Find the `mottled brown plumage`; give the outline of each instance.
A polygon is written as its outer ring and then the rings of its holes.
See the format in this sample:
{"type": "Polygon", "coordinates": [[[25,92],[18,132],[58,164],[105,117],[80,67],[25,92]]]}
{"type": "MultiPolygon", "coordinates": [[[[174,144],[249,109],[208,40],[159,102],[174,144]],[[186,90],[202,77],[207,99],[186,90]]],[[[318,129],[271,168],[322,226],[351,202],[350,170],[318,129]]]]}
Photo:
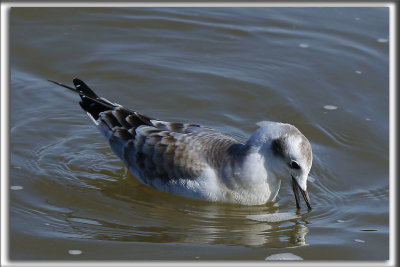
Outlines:
{"type": "Polygon", "coordinates": [[[191,179],[195,179],[203,172],[204,168],[209,167],[219,170],[222,166],[221,158],[222,160],[231,146],[240,143],[231,137],[218,132],[210,128],[194,124],[188,124],[172,122],[165,122],[149,118],[137,112],[129,110],[120,106],[116,106],[115,108],[99,114],[97,121],[100,127],[106,127],[112,132],[108,137],[111,146],[116,154],[124,161],[126,165],[135,170],[139,177],[144,183],[151,184],[154,179],[160,179],[164,181],[181,178],[191,179]]]}

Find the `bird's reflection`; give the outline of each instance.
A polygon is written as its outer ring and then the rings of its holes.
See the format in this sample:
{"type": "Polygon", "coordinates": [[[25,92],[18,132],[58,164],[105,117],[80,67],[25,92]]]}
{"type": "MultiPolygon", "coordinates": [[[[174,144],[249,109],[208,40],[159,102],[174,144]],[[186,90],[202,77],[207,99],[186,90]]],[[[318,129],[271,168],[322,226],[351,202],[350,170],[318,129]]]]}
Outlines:
{"type": "Polygon", "coordinates": [[[206,202],[184,198],[156,191],[136,182],[132,182],[134,178],[128,173],[121,181],[102,181],[100,188],[102,195],[120,203],[127,209],[116,208],[112,218],[106,217],[99,218],[89,217],[72,220],[75,230],[80,229],[85,235],[97,240],[105,240],[139,242],[211,244],[239,245],[250,247],[266,247],[281,248],[302,246],[306,245],[306,236],[309,231],[303,216],[294,213],[290,217],[288,212],[283,212],[287,207],[281,207],[274,203],[258,206],[248,206],[206,202]],[[251,216],[269,216],[274,215],[273,221],[255,221],[251,216]],[[100,225],[79,225],[79,221],[83,219],[96,220],[100,225]]]}

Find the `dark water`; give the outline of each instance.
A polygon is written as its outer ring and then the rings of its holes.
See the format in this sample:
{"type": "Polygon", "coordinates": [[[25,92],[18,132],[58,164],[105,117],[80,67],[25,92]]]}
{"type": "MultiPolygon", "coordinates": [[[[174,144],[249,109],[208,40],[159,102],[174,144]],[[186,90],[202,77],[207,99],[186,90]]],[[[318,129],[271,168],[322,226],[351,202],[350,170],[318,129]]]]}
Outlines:
{"type": "Polygon", "coordinates": [[[11,128],[10,153],[10,259],[15,260],[104,260],[153,260],[262,260],[274,253],[292,253],[306,260],[388,260],[389,253],[389,8],[13,8],[10,12],[10,119],[11,128]],[[247,217],[278,212],[296,212],[289,182],[283,182],[277,202],[259,206],[246,206],[206,202],[187,199],[159,192],[142,185],[129,173],[79,106],[77,96],[46,81],[51,79],[70,84],[74,76],[83,79],[102,96],[158,119],[198,123],[215,128],[244,141],[257,127],[256,122],[266,120],[289,122],[299,128],[311,142],[314,154],[309,191],[314,210],[308,213],[303,209],[297,218],[275,222],[260,222],[247,217]]]}

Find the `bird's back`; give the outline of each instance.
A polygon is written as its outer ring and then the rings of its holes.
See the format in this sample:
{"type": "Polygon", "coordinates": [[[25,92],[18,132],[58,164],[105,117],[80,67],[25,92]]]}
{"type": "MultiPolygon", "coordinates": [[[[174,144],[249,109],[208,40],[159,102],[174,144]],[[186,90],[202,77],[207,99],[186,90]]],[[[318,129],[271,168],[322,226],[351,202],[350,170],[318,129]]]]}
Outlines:
{"type": "Polygon", "coordinates": [[[206,127],[192,124],[174,123],[161,121],[154,119],[150,119],[143,121],[144,116],[136,112],[128,110],[123,107],[116,107],[115,109],[107,111],[101,113],[98,120],[98,126],[109,141],[113,150],[124,162],[129,169],[144,183],[152,185],[154,180],[166,182],[177,179],[195,179],[199,177],[205,169],[211,168],[219,171],[230,147],[238,142],[233,138],[206,127]]]}
{"type": "Polygon", "coordinates": [[[165,183],[181,179],[197,179],[207,169],[215,170],[217,177],[221,169],[223,162],[227,159],[229,150],[240,143],[233,138],[210,128],[194,124],[187,124],[175,122],[165,122],[148,117],[98,96],[82,81],[74,78],[75,89],[62,84],[56,83],[81,95],[80,105],[88,114],[109,142],[112,149],[124,162],[130,171],[143,183],[154,186],[154,181],[165,183]]]}

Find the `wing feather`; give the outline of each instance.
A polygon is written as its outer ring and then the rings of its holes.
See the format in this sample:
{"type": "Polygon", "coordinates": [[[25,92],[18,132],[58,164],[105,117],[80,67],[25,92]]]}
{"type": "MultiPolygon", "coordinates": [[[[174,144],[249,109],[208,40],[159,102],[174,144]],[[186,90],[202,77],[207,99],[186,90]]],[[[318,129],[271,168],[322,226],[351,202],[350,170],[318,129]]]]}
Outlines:
{"type": "Polygon", "coordinates": [[[119,156],[134,175],[143,182],[150,185],[156,178],[165,182],[180,178],[195,179],[207,168],[213,168],[219,172],[230,148],[240,143],[233,138],[206,127],[195,124],[188,124],[177,122],[167,122],[154,119],[114,103],[96,95],[84,82],[78,79],[74,79],[74,88],[56,82],[52,82],[79,94],[81,98],[81,106],[95,121],[97,126],[108,140],[114,152],[119,156]]]}

